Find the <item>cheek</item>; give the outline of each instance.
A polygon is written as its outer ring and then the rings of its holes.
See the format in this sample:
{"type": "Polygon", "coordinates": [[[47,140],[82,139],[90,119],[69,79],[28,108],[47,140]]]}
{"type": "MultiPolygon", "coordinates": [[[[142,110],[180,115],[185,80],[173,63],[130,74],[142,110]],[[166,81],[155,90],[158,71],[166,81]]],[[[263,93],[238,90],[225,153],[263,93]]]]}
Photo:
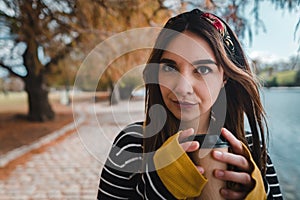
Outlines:
{"type": "Polygon", "coordinates": [[[206,83],[200,83],[202,84],[197,84],[197,87],[194,87],[194,91],[196,96],[200,99],[202,105],[207,103],[210,102],[211,97],[210,90],[206,83]]]}
{"type": "Polygon", "coordinates": [[[162,98],[165,104],[167,104],[167,100],[171,93],[171,91],[168,87],[161,85],[159,85],[161,94],[162,96],[162,98]]]}
{"type": "Polygon", "coordinates": [[[174,77],[168,77],[159,75],[159,85],[161,93],[163,97],[164,98],[170,94],[174,88],[176,84],[176,81],[174,81],[174,77]]]}
{"type": "Polygon", "coordinates": [[[203,104],[208,105],[213,105],[216,100],[219,94],[220,90],[222,86],[222,77],[218,77],[214,76],[216,77],[211,77],[207,78],[200,84],[195,89],[195,91],[199,97],[202,101],[203,104]]]}
{"type": "Polygon", "coordinates": [[[158,80],[159,85],[167,88],[172,89],[176,83],[175,78],[176,80],[176,76],[169,74],[164,74],[159,73],[158,80]]]}
{"type": "Polygon", "coordinates": [[[167,88],[161,85],[159,85],[159,86],[161,93],[162,96],[164,100],[166,95],[167,97],[167,93],[170,93],[168,92],[169,90],[167,88]]]}

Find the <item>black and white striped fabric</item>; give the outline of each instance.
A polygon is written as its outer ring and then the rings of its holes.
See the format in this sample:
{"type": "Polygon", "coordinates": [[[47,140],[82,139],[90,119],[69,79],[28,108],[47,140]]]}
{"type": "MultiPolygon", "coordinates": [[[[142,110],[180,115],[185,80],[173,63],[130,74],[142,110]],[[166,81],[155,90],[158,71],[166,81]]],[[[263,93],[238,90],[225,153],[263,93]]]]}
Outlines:
{"type": "MultiPolygon", "coordinates": [[[[167,200],[176,199],[167,189],[163,184],[155,171],[148,169],[154,169],[153,161],[145,162],[145,172],[142,172],[143,166],[143,123],[139,122],[128,126],[116,137],[106,162],[102,170],[99,187],[97,199],[105,200],[106,199],[132,199],[136,200],[141,199],[165,199],[167,200]]],[[[263,177],[264,182],[268,199],[277,200],[283,199],[282,196],[276,172],[268,154],[267,169],[266,177],[263,177]]],[[[246,136],[251,148],[251,134],[247,134],[246,136]]]]}

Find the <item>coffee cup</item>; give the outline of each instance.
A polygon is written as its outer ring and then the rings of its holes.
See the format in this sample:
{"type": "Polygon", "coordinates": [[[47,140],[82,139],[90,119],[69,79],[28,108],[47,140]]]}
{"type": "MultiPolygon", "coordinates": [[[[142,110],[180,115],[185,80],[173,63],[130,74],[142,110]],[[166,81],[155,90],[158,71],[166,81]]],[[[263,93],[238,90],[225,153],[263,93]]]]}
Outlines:
{"type": "Polygon", "coordinates": [[[219,135],[207,134],[196,134],[198,135],[193,135],[187,138],[186,141],[198,141],[200,145],[199,149],[188,154],[195,165],[200,166],[204,168],[204,175],[208,181],[202,191],[200,196],[194,198],[194,200],[224,200],[220,193],[220,189],[226,186],[226,182],[216,178],[213,174],[213,171],[216,169],[227,170],[227,165],[221,162],[214,159],[211,154],[211,150],[214,149],[224,152],[228,152],[229,143],[223,139],[219,135]]]}

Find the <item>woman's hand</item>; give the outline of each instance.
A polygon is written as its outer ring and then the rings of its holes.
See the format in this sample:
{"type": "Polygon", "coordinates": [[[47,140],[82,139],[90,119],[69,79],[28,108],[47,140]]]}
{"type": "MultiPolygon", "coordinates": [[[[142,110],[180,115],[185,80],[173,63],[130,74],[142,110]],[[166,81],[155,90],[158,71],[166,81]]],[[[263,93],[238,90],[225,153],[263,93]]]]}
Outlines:
{"type": "Polygon", "coordinates": [[[222,152],[215,150],[213,151],[212,156],[217,160],[228,164],[234,167],[234,171],[224,170],[220,170],[216,169],[213,174],[218,178],[225,181],[231,182],[233,186],[229,188],[222,188],[220,192],[223,197],[227,199],[244,199],[253,188],[255,183],[251,176],[251,172],[253,171],[253,167],[252,167],[250,162],[247,158],[247,155],[244,155],[243,147],[241,142],[229,131],[227,129],[223,128],[221,132],[222,135],[230,144],[232,151],[231,153],[227,152],[222,152]]]}
{"type": "MultiPolygon", "coordinates": [[[[199,149],[200,145],[198,141],[191,141],[181,142],[185,139],[190,136],[194,134],[194,130],[193,128],[189,128],[189,129],[184,130],[180,133],[179,138],[179,142],[181,146],[184,150],[186,152],[191,152],[195,151],[199,149]]],[[[196,166],[199,172],[202,174],[204,173],[204,168],[200,166],[196,166]]]]}

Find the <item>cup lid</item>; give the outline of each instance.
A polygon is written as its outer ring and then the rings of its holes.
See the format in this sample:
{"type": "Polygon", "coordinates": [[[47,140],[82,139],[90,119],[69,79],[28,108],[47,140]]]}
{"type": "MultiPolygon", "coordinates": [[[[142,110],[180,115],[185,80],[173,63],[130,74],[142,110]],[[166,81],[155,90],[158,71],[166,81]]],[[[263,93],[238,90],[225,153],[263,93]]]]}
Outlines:
{"type": "Polygon", "coordinates": [[[192,135],[186,138],[183,142],[190,141],[198,141],[200,145],[200,148],[222,148],[229,147],[229,143],[224,139],[220,136],[219,135],[207,134],[195,134],[197,135],[192,135]]]}

